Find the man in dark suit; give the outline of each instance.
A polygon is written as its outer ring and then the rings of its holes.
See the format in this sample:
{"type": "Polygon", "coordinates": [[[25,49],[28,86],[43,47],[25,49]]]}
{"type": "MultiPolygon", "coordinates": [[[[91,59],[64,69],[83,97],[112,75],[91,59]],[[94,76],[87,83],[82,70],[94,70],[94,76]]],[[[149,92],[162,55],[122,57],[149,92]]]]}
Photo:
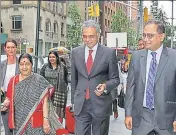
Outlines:
{"type": "Polygon", "coordinates": [[[154,20],[150,20],[145,24],[143,34],[143,39],[145,43],[145,49],[139,50],[134,52],[131,60],[127,82],[127,89],[125,103],[125,124],[128,129],[132,129],[132,135],[175,135],[176,129],[176,59],[175,61],[176,55],[176,50],[169,48],[164,47],[163,43],[165,35],[165,28],[163,24],[159,21],[154,20]]]}
{"type": "Polygon", "coordinates": [[[88,20],[83,23],[82,31],[82,35],[84,43],[84,45],[78,47],[73,49],[72,54],[71,77],[72,77],[71,81],[72,97],[71,99],[74,104],[74,113],[76,121],[76,126],[75,131],[76,135],[91,135],[91,131],[93,135],[108,135],[109,127],[109,120],[112,113],[112,100],[111,91],[118,86],[119,82],[119,78],[116,55],[115,50],[109,48],[99,44],[98,41],[100,33],[100,27],[96,22],[92,20],[88,20]]]}
{"type": "MultiPolygon", "coordinates": [[[[9,81],[11,78],[12,77],[19,73],[18,62],[18,58],[16,57],[17,43],[16,41],[12,39],[8,39],[5,43],[4,49],[7,55],[7,59],[1,62],[0,69],[0,73],[1,71],[0,76],[1,74],[0,79],[0,83],[1,89],[4,93],[6,95],[8,85],[9,81]]],[[[8,125],[8,110],[7,112],[3,112],[1,113],[2,115],[3,124],[5,129],[5,135],[12,135],[12,132],[9,130],[8,125]]],[[[2,106],[2,107],[6,107],[4,106],[6,105],[2,106]]],[[[3,108],[2,109],[3,111],[3,108]]]]}

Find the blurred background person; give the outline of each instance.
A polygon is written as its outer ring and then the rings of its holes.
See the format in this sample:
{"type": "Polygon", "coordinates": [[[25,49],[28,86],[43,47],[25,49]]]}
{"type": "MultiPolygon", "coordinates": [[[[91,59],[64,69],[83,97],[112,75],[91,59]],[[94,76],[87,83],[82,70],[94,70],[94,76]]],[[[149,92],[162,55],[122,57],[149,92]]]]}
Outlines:
{"type": "MultiPolygon", "coordinates": [[[[2,95],[4,96],[1,96],[1,101],[2,103],[4,98],[5,100],[7,89],[7,88],[10,78],[11,78],[15,75],[19,73],[18,63],[18,59],[16,55],[17,47],[17,42],[14,40],[10,38],[5,42],[5,44],[4,49],[6,53],[7,57],[7,59],[1,62],[0,73],[1,71],[0,82],[1,90],[3,94],[2,95]]],[[[8,111],[6,111],[1,113],[2,115],[3,124],[5,129],[5,135],[12,135],[12,132],[9,130],[8,125],[8,111]]]]}
{"type": "Polygon", "coordinates": [[[117,88],[116,88],[112,90],[111,89],[111,93],[113,101],[112,105],[114,117],[114,119],[117,119],[118,117],[118,110],[117,103],[117,99],[116,99],[118,95],[117,90],[117,88]]]}
{"type": "Polygon", "coordinates": [[[17,135],[21,134],[26,135],[39,135],[50,134],[51,132],[50,124],[52,128],[53,126],[51,122],[49,124],[49,120],[53,122],[53,121],[58,122],[58,126],[60,126],[61,125],[58,120],[53,117],[48,117],[51,116],[52,111],[49,111],[48,102],[48,98],[50,94],[50,90],[54,91],[53,90],[52,87],[49,83],[45,78],[38,74],[32,73],[32,67],[33,63],[31,54],[24,53],[26,54],[22,54],[19,58],[19,66],[20,74],[19,74],[15,76],[10,79],[7,92],[7,96],[3,104],[3,109],[2,107],[1,111],[6,111],[9,107],[9,128],[13,130],[13,134],[17,135]]]}
{"type": "Polygon", "coordinates": [[[138,43],[138,48],[137,49],[139,50],[144,49],[145,45],[144,47],[144,42],[142,38],[139,38],[138,43]]]}
{"type": "Polygon", "coordinates": [[[56,112],[58,114],[60,122],[62,123],[63,122],[63,118],[65,118],[65,111],[67,100],[67,92],[68,94],[67,87],[68,83],[67,78],[68,73],[66,67],[66,66],[62,59],[62,63],[60,59],[57,51],[50,51],[48,57],[48,63],[42,66],[40,73],[48,82],[54,86],[54,93],[51,98],[54,106],[55,106],[56,112]]]}

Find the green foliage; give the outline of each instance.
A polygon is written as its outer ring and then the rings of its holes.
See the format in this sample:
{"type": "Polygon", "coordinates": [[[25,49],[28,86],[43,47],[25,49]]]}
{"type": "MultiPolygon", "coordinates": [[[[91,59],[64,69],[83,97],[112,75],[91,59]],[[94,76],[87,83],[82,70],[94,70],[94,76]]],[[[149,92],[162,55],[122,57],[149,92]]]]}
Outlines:
{"type": "Polygon", "coordinates": [[[129,19],[123,11],[124,10],[118,10],[118,12],[117,13],[113,15],[112,20],[111,28],[113,33],[118,32],[127,32],[127,40],[128,46],[135,46],[137,43],[137,39],[136,41],[137,36],[137,32],[136,31],[132,26],[132,24],[129,19]]]}
{"type": "Polygon", "coordinates": [[[166,36],[164,41],[163,44],[168,47],[170,47],[171,43],[171,40],[168,38],[171,37],[171,25],[168,21],[167,16],[165,12],[165,10],[164,12],[162,8],[158,8],[157,6],[156,12],[150,12],[153,14],[153,18],[161,21],[161,23],[162,21],[165,26],[165,32],[166,36]]]}
{"type": "Polygon", "coordinates": [[[68,17],[69,17],[71,22],[70,25],[67,25],[67,43],[68,47],[71,47],[69,48],[74,47],[72,48],[79,46],[79,45],[81,42],[81,22],[82,24],[81,16],[79,12],[79,7],[78,9],[77,5],[73,4],[75,5],[70,5],[68,9],[68,17]]]}

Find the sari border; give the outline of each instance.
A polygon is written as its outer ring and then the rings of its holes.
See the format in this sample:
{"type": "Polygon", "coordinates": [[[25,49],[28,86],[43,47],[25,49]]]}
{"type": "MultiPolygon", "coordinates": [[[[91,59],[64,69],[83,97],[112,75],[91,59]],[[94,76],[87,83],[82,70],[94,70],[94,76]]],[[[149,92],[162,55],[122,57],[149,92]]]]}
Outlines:
{"type": "MultiPolygon", "coordinates": [[[[14,89],[15,85],[16,75],[13,79],[12,90],[12,98],[11,96],[12,107],[11,109],[13,110],[11,111],[14,112],[14,91],[15,87],[14,89]]],[[[15,127],[14,114],[15,113],[12,113],[12,126],[15,127]]]]}
{"type": "Polygon", "coordinates": [[[51,92],[49,93],[53,92],[54,89],[51,88],[53,88],[52,85],[49,84],[46,88],[42,93],[40,96],[39,101],[35,103],[35,104],[29,113],[26,119],[20,128],[17,132],[16,134],[18,135],[22,135],[24,131],[27,126],[27,125],[31,118],[37,107],[43,100],[47,95],[48,92],[51,92]],[[47,91],[50,90],[52,91],[47,91]]]}

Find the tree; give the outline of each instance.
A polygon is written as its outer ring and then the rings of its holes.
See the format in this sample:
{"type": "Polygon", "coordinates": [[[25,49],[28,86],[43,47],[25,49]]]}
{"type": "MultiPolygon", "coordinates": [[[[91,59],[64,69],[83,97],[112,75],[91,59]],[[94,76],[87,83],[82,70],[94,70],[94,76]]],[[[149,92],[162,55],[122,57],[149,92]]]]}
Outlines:
{"type": "Polygon", "coordinates": [[[70,24],[67,25],[67,45],[69,48],[73,48],[79,46],[79,45],[81,42],[81,22],[82,24],[81,16],[79,12],[79,10],[78,6],[74,4],[75,5],[69,5],[68,10],[68,17],[70,20],[70,24]]]}
{"type": "Polygon", "coordinates": [[[170,47],[171,43],[171,38],[170,40],[171,34],[171,25],[168,21],[167,16],[165,10],[164,12],[162,7],[160,8],[158,8],[158,1],[153,1],[152,3],[151,10],[152,8],[151,12],[153,16],[153,19],[160,20],[165,26],[165,32],[166,36],[164,41],[163,44],[168,47],[170,47]]]}
{"type": "Polygon", "coordinates": [[[137,34],[136,30],[132,27],[132,23],[131,22],[127,16],[123,11],[124,10],[119,9],[112,17],[112,24],[111,26],[112,32],[127,32],[127,40],[128,46],[135,46],[137,43],[137,39],[136,41],[137,35],[137,34]]]}

